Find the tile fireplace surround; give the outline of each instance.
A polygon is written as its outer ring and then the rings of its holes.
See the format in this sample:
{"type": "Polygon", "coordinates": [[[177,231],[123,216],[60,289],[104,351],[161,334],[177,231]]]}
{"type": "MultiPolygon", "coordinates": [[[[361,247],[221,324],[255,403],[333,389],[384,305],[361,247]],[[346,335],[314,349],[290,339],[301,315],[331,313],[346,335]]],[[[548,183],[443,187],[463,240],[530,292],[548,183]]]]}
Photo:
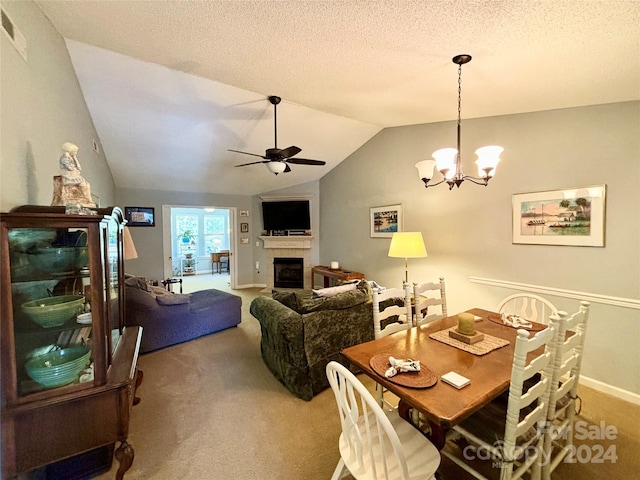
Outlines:
{"type": "Polygon", "coordinates": [[[273,264],[274,258],[302,258],[304,266],[303,271],[305,289],[311,289],[312,285],[311,270],[312,266],[311,257],[311,252],[313,236],[261,236],[259,237],[264,243],[263,247],[266,251],[266,284],[269,289],[274,288],[274,277],[273,264]]]}

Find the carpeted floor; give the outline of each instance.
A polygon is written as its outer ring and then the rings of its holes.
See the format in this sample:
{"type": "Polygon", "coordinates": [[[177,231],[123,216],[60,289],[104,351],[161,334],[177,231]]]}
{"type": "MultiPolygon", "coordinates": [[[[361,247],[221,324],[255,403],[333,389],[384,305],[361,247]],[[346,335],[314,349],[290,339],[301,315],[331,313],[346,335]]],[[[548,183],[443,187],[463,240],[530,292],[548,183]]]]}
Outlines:
{"type": "MultiPolygon", "coordinates": [[[[293,397],[266,369],[260,355],[260,331],[258,322],[249,314],[249,304],[254,297],[261,294],[259,289],[234,291],[243,298],[242,324],[234,328],[141,356],[138,367],[144,371],[144,381],[137,392],[143,401],[133,409],[129,440],[135,451],[135,460],[125,479],[162,479],[329,480],[339,458],[337,443],[340,430],[335,402],[331,390],[326,390],[309,402],[293,397]]],[[[579,419],[597,425],[601,422],[617,429],[616,439],[580,441],[583,460],[590,456],[592,461],[561,465],[552,476],[554,480],[569,480],[635,478],[640,470],[640,408],[586,388],[581,388],[583,407],[579,419]],[[596,463],[597,444],[616,449],[617,462],[596,463]]],[[[444,459],[440,469],[444,479],[466,479],[470,477],[444,459]]],[[[112,470],[96,478],[114,479],[118,463],[114,461],[112,470]]],[[[373,383],[364,376],[359,377],[373,390],[373,383]]],[[[185,282],[185,292],[197,284],[185,282]]]]}

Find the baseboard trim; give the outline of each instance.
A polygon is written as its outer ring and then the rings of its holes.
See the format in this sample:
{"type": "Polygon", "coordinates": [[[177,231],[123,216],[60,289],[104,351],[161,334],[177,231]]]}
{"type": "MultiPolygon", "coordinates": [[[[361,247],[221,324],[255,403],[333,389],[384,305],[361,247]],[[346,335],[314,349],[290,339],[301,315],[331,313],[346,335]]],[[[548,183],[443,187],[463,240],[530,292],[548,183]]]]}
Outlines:
{"type": "Polygon", "coordinates": [[[609,395],[634,404],[636,405],[640,405],[640,395],[605,383],[591,378],[580,375],[579,383],[585,386],[609,395]]]}
{"type": "Polygon", "coordinates": [[[640,300],[631,298],[609,296],[586,292],[575,291],[545,286],[527,284],[503,280],[475,277],[471,276],[468,280],[472,283],[481,284],[529,292],[544,294],[561,297],[587,301],[615,306],[640,310],[640,300]]]}
{"type": "Polygon", "coordinates": [[[237,284],[236,289],[258,288],[265,288],[266,286],[266,284],[246,284],[242,285],[238,285],[237,284]]]}

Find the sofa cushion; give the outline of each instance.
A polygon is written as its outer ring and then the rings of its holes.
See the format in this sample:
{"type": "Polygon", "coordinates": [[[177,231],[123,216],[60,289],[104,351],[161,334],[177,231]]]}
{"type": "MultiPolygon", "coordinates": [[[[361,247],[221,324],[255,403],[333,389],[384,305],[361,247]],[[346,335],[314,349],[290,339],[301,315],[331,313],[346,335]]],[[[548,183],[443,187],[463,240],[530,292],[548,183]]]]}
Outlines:
{"type": "Polygon", "coordinates": [[[160,295],[157,295],[156,298],[157,303],[161,305],[177,305],[190,303],[189,302],[191,295],[187,294],[164,294],[160,295]]]}
{"type": "Polygon", "coordinates": [[[355,285],[355,291],[351,286],[349,291],[334,295],[335,299],[333,301],[327,302],[331,297],[318,297],[314,298],[314,292],[311,290],[272,290],[272,298],[298,313],[303,314],[318,311],[334,309],[343,309],[358,305],[371,298],[373,292],[367,280],[356,281],[352,281],[344,283],[340,285],[355,285]],[[349,292],[352,295],[342,295],[349,292]]]}
{"type": "Polygon", "coordinates": [[[357,288],[349,291],[337,294],[331,297],[309,298],[304,299],[299,306],[299,313],[303,314],[308,313],[327,310],[344,310],[362,304],[368,300],[368,296],[357,288]]]}

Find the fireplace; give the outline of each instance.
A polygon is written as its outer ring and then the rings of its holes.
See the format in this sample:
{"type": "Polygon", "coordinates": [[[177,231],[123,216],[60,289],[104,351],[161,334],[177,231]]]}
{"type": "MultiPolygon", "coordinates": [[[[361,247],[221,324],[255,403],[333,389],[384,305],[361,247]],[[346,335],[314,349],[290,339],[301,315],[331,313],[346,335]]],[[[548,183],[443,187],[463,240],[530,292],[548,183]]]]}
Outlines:
{"type": "Polygon", "coordinates": [[[273,262],[274,268],[274,287],[285,288],[304,288],[304,258],[288,258],[274,258],[273,262]]]}

